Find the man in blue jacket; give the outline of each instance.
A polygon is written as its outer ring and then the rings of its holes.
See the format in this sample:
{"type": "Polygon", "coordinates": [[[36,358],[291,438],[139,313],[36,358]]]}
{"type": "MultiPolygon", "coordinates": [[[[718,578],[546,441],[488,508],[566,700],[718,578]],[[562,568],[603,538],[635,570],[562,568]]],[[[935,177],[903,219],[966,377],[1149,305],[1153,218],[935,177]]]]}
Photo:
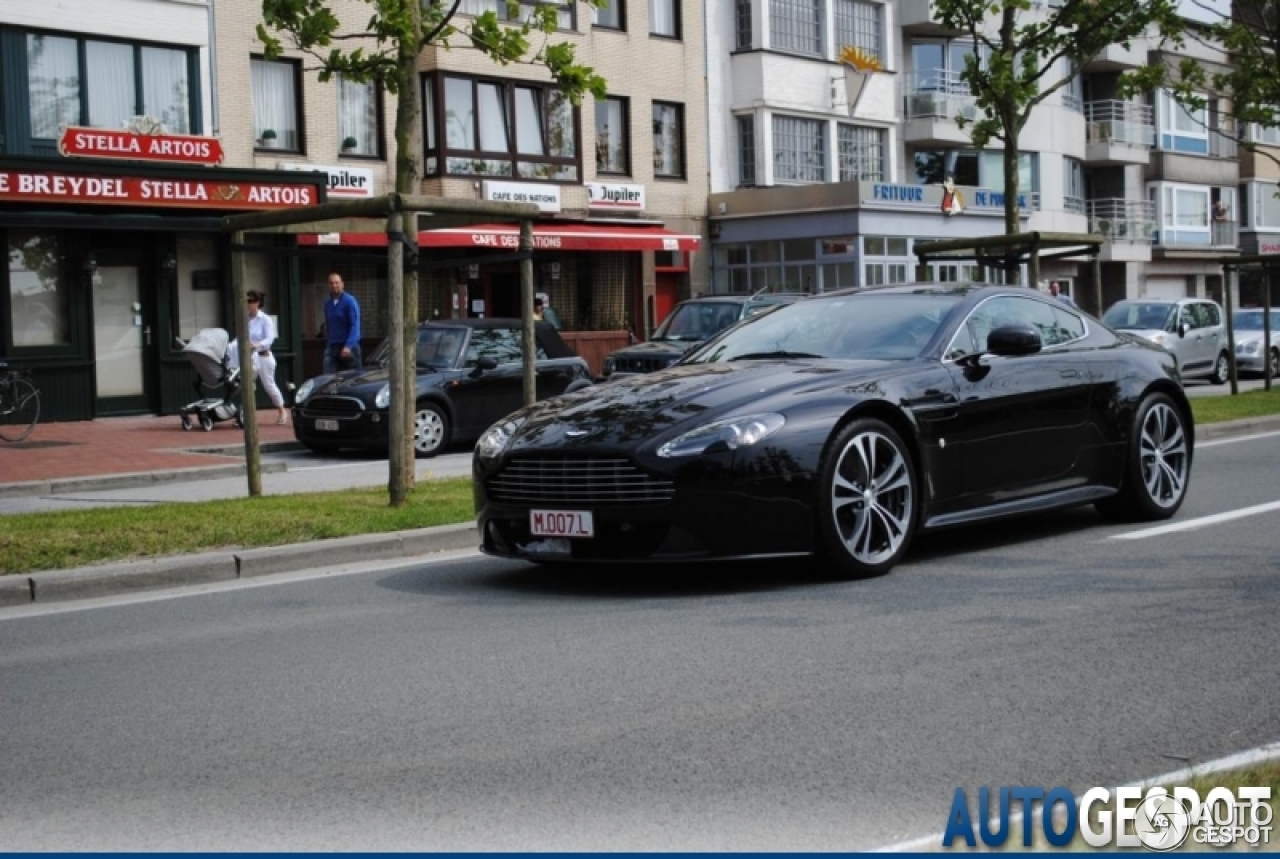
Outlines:
{"type": "Polygon", "coordinates": [[[328,278],[330,298],[325,304],[325,320],[327,341],[323,359],[323,373],[330,374],[346,369],[362,369],[362,358],[360,346],[361,328],[359,305],[355,298],[345,292],[345,286],[340,273],[331,272],[328,278]]]}

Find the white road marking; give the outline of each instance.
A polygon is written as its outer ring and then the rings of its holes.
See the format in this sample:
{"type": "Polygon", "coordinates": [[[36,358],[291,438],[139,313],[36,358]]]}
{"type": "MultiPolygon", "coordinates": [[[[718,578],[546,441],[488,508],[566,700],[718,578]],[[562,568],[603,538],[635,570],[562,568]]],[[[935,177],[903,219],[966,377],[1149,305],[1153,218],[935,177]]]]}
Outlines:
{"type": "Polygon", "coordinates": [[[1110,540],[1134,540],[1160,536],[1166,534],[1193,530],[1233,520],[1280,510],[1280,500],[1253,506],[1155,527],[1109,536],[1110,540]]]}
{"type": "Polygon", "coordinates": [[[1268,432],[1204,442],[1197,442],[1194,449],[1198,450],[1205,448],[1250,441],[1278,436],[1280,436],[1280,431],[1268,432]]]}
{"type": "MultiPolygon", "coordinates": [[[[1143,789],[1160,785],[1181,784],[1194,778],[1222,772],[1228,772],[1280,758],[1280,742],[1274,742],[1179,770],[1121,786],[1143,789]]],[[[869,852],[920,852],[931,848],[941,851],[945,831],[940,831],[935,834],[915,838],[874,849],[869,852]]],[[[1011,826],[1021,823],[1023,812],[1010,812],[1011,826]]],[[[988,830],[995,833],[999,826],[999,821],[993,817],[988,830]]]]}

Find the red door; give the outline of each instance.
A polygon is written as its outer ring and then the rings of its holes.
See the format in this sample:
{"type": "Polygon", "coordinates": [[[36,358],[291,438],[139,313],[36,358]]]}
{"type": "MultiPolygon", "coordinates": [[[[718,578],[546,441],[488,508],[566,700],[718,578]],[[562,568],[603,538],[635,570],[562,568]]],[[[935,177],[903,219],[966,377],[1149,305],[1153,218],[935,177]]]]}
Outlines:
{"type": "Polygon", "coordinates": [[[683,274],[672,272],[656,272],[655,299],[653,324],[655,328],[663,322],[679,300],[679,292],[683,274]]]}

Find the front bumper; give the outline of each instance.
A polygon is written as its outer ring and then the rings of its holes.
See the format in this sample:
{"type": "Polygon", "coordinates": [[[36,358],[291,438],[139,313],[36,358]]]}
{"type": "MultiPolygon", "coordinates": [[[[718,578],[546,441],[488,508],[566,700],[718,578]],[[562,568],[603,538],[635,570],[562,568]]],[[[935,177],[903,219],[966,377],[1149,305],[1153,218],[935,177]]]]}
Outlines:
{"type": "Polygon", "coordinates": [[[309,410],[305,404],[293,406],[292,412],[294,433],[298,441],[332,447],[345,447],[385,451],[389,446],[388,412],[378,410],[364,410],[351,413],[309,410]]]}

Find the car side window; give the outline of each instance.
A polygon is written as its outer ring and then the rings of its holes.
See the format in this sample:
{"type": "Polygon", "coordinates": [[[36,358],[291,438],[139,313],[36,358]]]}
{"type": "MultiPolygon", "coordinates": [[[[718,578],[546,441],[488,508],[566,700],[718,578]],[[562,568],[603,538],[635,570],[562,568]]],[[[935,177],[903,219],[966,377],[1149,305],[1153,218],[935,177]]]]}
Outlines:
{"type": "Polygon", "coordinates": [[[1009,296],[1001,296],[988,300],[972,311],[947,351],[947,358],[957,358],[967,354],[985,351],[987,347],[987,338],[992,330],[1005,325],[1029,321],[1025,314],[1027,301],[1009,296]],[[967,329],[968,336],[963,345],[959,344],[962,339],[960,333],[967,329]],[[965,350],[957,352],[957,348],[965,350]]]}
{"type": "Polygon", "coordinates": [[[1221,324],[1221,318],[1218,305],[1206,302],[1199,306],[1203,312],[1205,321],[1204,324],[1208,327],[1213,327],[1221,324]]]}
{"type": "Polygon", "coordinates": [[[1195,313],[1191,305],[1183,305],[1180,310],[1178,326],[1180,327],[1184,325],[1191,329],[1198,327],[1198,321],[1195,313]]]}

